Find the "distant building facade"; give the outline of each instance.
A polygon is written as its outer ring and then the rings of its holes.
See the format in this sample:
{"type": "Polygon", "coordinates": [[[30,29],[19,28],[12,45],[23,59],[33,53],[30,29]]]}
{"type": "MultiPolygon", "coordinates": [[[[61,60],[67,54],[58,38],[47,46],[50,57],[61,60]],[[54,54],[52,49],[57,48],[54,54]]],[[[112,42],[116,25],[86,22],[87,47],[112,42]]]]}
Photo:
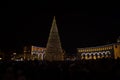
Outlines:
{"type": "Polygon", "coordinates": [[[44,56],[46,51],[46,48],[42,47],[34,46],[25,46],[24,49],[24,60],[44,60],[44,56]]]}
{"type": "Polygon", "coordinates": [[[80,48],[77,48],[77,59],[79,60],[86,59],[84,60],[95,59],[109,58],[114,58],[115,59],[120,58],[120,43],[116,43],[112,44],[105,45],[93,47],[80,48]]]}

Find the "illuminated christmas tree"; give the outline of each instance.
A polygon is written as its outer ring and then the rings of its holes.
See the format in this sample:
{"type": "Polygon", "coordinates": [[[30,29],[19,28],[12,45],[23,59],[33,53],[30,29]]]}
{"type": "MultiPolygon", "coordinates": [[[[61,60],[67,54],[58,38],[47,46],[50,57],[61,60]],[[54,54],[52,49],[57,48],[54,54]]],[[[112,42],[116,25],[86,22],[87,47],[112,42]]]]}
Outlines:
{"type": "Polygon", "coordinates": [[[54,16],[51,29],[50,32],[47,45],[46,55],[45,56],[45,60],[52,61],[62,61],[63,59],[63,54],[64,54],[62,49],[59,35],[56,22],[55,17],[56,16],[54,16]]]}

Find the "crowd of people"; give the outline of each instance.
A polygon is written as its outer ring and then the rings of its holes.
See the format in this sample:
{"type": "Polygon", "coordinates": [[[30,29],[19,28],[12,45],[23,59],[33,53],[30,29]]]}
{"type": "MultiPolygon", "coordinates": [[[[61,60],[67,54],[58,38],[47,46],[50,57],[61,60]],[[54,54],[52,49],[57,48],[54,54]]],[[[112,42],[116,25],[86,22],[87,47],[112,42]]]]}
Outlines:
{"type": "Polygon", "coordinates": [[[104,79],[115,80],[120,80],[120,59],[115,60],[113,59],[102,59],[100,60],[90,60],[72,61],[56,61],[52,62],[44,61],[36,61],[38,60],[32,61],[0,61],[0,80],[90,80],[88,79],[95,80],[100,80],[104,79]]]}

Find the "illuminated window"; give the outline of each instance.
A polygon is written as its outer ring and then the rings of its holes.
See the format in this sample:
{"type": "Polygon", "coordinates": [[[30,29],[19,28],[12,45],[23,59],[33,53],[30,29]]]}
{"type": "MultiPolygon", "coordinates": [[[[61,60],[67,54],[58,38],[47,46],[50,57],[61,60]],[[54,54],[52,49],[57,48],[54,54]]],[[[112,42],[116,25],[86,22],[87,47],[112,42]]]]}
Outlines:
{"type": "Polygon", "coordinates": [[[88,52],[88,48],[86,51],[88,52]]]}
{"type": "Polygon", "coordinates": [[[97,48],[97,52],[99,49],[100,48],[97,48]]]}
{"type": "Polygon", "coordinates": [[[81,51],[84,52],[84,50],[81,51]]]}
{"type": "Polygon", "coordinates": [[[110,45],[109,48],[110,50],[110,45]]]}
{"type": "Polygon", "coordinates": [[[100,49],[101,48],[98,48],[98,52],[100,49]]]}
{"type": "Polygon", "coordinates": [[[90,52],[90,49],[87,50],[90,52]]]}
{"type": "Polygon", "coordinates": [[[101,49],[104,50],[104,48],[101,49]]]}
{"type": "Polygon", "coordinates": [[[97,55],[97,58],[100,58],[100,55],[97,55]]]}
{"type": "Polygon", "coordinates": [[[81,51],[84,52],[84,50],[81,51]]]}
{"type": "Polygon", "coordinates": [[[90,50],[93,51],[93,49],[90,50]]]}
{"type": "Polygon", "coordinates": [[[109,48],[112,49],[112,46],[109,48]]]}
{"type": "Polygon", "coordinates": [[[110,46],[110,49],[112,49],[112,46],[110,46]]]}
{"type": "Polygon", "coordinates": [[[98,48],[96,48],[96,51],[98,51],[98,48]]]}
{"type": "Polygon", "coordinates": [[[96,49],[95,47],[94,51],[98,50],[96,49]]]}
{"type": "Polygon", "coordinates": [[[97,51],[96,47],[95,50],[96,51],[97,51]]]}
{"type": "Polygon", "coordinates": [[[105,49],[103,50],[106,50],[106,46],[105,49]]]}
{"type": "Polygon", "coordinates": [[[92,51],[92,49],[89,50],[92,51]]]}
{"type": "Polygon", "coordinates": [[[82,51],[83,52],[84,52],[83,48],[82,51]]]}
{"type": "Polygon", "coordinates": [[[107,50],[107,47],[105,47],[105,50],[107,50]]]}
{"type": "Polygon", "coordinates": [[[81,50],[80,50],[81,52],[83,51],[81,50]]]}
{"type": "Polygon", "coordinates": [[[96,59],[96,56],[94,54],[93,59],[96,59]]]}
{"type": "Polygon", "coordinates": [[[105,50],[105,48],[102,49],[105,50]]]}
{"type": "Polygon", "coordinates": [[[89,55],[89,59],[92,59],[92,57],[93,56],[89,55]]]}
{"type": "Polygon", "coordinates": [[[103,50],[103,48],[100,49],[103,50]]]}
{"type": "Polygon", "coordinates": [[[109,47],[106,47],[106,51],[108,48],[109,47]]]}
{"type": "Polygon", "coordinates": [[[88,51],[90,51],[89,48],[88,51]]]}
{"type": "Polygon", "coordinates": [[[93,49],[90,50],[93,51],[93,49]]]}
{"type": "Polygon", "coordinates": [[[98,52],[100,49],[101,48],[98,48],[98,52]]]}
{"type": "Polygon", "coordinates": [[[82,51],[85,52],[85,50],[82,51]]]}
{"type": "Polygon", "coordinates": [[[107,47],[107,51],[109,48],[110,47],[107,47]]]}
{"type": "Polygon", "coordinates": [[[82,50],[79,51],[82,52],[82,50]]]}
{"type": "Polygon", "coordinates": [[[88,48],[88,53],[90,51],[88,48]]]}
{"type": "Polygon", "coordinates": [[[106,46],[104,50],[108,49],[107,48],[106,46]]]}
{"type": "Polygon", "coordinates": [[[81,52],[81,50],[78,51],[81,52]]]}

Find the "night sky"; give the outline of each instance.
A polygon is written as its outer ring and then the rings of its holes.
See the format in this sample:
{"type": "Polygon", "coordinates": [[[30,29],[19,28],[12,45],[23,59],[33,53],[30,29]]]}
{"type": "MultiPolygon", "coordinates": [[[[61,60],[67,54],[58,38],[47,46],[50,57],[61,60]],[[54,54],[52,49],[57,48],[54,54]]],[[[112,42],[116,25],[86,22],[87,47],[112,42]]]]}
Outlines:
{"type": "Polygon", "coordinates": [[[16,2],[12,1],[10,2],[6,2],[2,7],[4,8],[0,8],[0,38],[0,49],[7,52],[12,51],[18,51],[18,52],[23,49],[23,46],[28,45],[34,45],[38,46],[45,47],[47,42],[52,22],[54,14],[56,16],[56,20],[62,45],[63,49],[65,49],[67,53],[75,53],[77,47],[84,47],[95,46],[104,45],[110,43],[115,43],[117,38],[120,36],[120,28],[119,30],[120,24],[120,15],[119,8],[116,6],[113,7],[105,3],[106,4],[95,4],[97,5],[86,3],[79,3],[75,2],[78,4],[63,2],[58,2],[60,1],[54,2],[47,1],[45,2],[36,1],[26,2],[21,1],[16,2]]]}

